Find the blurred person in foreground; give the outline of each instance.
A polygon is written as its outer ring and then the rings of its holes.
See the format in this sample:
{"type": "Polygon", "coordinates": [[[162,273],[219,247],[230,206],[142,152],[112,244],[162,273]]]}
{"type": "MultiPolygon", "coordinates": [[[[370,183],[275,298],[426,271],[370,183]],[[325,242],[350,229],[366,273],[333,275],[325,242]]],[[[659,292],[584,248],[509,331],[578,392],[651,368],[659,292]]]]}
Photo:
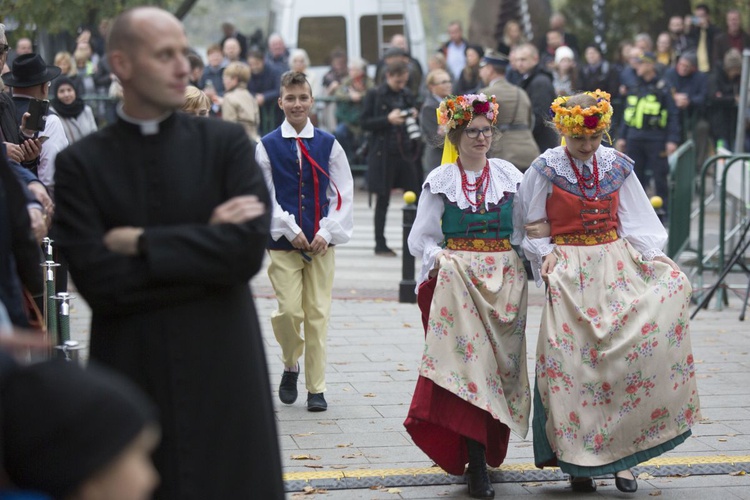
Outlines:
{"type": "Polygon", "coordinates": [[[253,147],[241,126],[216,120],[202,120],[176,112],[183,104],[189,74],[188,45],[183,26],[172,14],[154,7],[136,7],[115,18],[106,44],[109,61],[124,90],[117,122],[73,144],[60,155],[57,176],[59,192],[55,239],[69,261],[72,279],[92,310],[90,357],[128,376],[157,404],[164,438],[153,456],[162,480],[155,499],[255,498],[280,500],[284,497],[277,437],[262,338],[248,281],[261,267],[269,231],[269,198],[262,174],[253,159],[253,147]]]}
{"type": "Polygon", "coordinates": [[[74,363],[58,359],[20,367],[0,352],[0,404],[3,418],[0,422],[0,436],[3,447],[3,467],[10,484],[0,484],[0,499],[54,500],[144,500],[149,498],[160,480],[150,456],[161,437],[155,408],[132,383],[120,376],[93,363],[85,369],[74,363]]]}

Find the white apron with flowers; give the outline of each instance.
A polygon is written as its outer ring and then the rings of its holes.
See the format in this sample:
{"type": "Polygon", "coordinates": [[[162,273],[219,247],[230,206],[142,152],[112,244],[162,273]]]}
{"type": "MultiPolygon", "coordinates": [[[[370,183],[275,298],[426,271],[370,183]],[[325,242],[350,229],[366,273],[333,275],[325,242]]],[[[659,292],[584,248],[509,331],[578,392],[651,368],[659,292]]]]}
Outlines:
{"type": "Polygon", "coordinates": [[[685,433],[698,418],[699,404],[688,328],[690,285],[688,278],[665,263],[644,260],[624,238],[613,242],[590,246],[560,245],[555,251],[559,261],[550,275],[547,302],[543,315],[537,350],[536,370],[537,386],[546,417],[546,436],[558,460],[582,466],[602,466],[657,446],[685,433]]]}
{"type": "Polygon", "coordinates": [[[530,396],[526,358],[525,332],[527,299],[527,277],[521,260],[514,250],[499,252],[454,251],[443,262],[439,272],[432,302],[420,374],[466,401],[490,413],[492,417],[507,425],[517,435],[525,437],[529,427],[530,396]]]}

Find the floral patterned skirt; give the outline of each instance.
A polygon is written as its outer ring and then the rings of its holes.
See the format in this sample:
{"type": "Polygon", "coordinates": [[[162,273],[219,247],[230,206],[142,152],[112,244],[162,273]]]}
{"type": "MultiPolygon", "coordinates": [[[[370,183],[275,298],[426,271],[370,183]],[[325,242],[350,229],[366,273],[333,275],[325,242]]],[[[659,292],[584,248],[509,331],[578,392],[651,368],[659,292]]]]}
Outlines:
{"type": "Polygon", "coordinates": [[[550,276],[547,297],[537,346],[534,433],[535,462],[539,467],[557,464],[566,472],[580,476],[621,470],[669,450],[689,436],[689,429],[699,416],[699,405],[688,323],[691,288],[687,276],[664,263],[644,261],[625,239],[591,246],[557,246],[557,266],[550,276]]]}
{"type": "Polygon", "coordinates": [[[461,437],[469,437],[485,444],[489,465],[498,466],[504,457],[509,435],[507,428],[524,438],[528,430],[531,398],[526,365],[525,331],[527,290],[527,279],[522,262],[514,251],[496,252],[455,251],[442,264],[436,280],[427,320],[425,346],[416,390],[405,426],[416,443],[446,471],[455,474],[463,473],[465,450],[461,437]],[[446,404],[465,408],[460,411],[446,412],[446,404]],[[492,444],[504,441],[502,453],[498,453],[492,444]],[[445,450],[446,445],[453,450],[449,454],[445,450]]]}

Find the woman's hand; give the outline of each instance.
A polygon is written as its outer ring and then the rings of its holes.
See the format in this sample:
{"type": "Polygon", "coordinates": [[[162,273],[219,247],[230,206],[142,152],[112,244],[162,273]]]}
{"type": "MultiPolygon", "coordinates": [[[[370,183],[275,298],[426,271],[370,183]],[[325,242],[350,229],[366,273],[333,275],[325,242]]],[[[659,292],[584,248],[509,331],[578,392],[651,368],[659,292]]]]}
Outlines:
{"type": "Polygon", "coordinates": [[[671,259],[665,255],[661,255],[654,257],[653,261],[657,261],[665,263],[671,266],[673,270],[677,271],[681,271],[681,270],[678,264],[677,264],[671,259]]]}
{"type": "Polygon", "coordinates": [[[554,252],[547,255],[543,258],[541,269],[541,277],[545,283],[549,283],[548,278],[549,274],[553,272],[557,262],[557,258],[554,252]]]}
{"type": "Polygon", "coordinates": [[[530,239],[534,239],[538,238],[549,237],[551,233],[550,224],[546,219],[541,219],[534,221],[530,222],[524,225],[524,229],[527,235],[530,239]]]}
{"type": "Polygon", "coordinates": [[[435,264],[433,268],[429,271],[428,276],[433,277],[437,274],[441,266],[441,259],[450,257],[450,252],[446,250],[442,250],[435,256],[435,264]]]}

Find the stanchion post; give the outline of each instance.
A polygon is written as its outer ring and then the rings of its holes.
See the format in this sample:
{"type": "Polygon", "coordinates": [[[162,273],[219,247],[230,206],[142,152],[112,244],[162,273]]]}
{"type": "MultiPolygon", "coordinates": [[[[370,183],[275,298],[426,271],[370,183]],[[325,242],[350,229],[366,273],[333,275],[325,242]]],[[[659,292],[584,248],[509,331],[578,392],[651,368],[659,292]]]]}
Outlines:
{"type": "Polygon", "coordinates": [[[399,288],[399,302],[404,303],[416,303],[416,298],[415,289],[416,285],[415,276],[415,261],[408,248],[408,238],[416,217],[417,208],[416,203],[417,199],[415,193],[411,191],[404,192],[404,200],[406,203],[402,210],[403,214],[403,222],[402,226],[403,234],[402,269],[402,277],[399,288]]]}
{"type": "Polygon", "coordinates": [[[44,305],[44,319],[48,337],[52,345],[58,345],[57,309],[55,299],[55,273],[54,268],[60,265],[54,261],[48,260],[41,264],[45,269],[44,305]]]}
{"type": "Polygon", "coordinates": [[[54,298],[60,302],[59,313],[60,314],[58,327],[59,331],[59,339],[61,344],[64,344],[70,340],[70,301],[76,297],[67,292],[59,292],[54,298]]]}

